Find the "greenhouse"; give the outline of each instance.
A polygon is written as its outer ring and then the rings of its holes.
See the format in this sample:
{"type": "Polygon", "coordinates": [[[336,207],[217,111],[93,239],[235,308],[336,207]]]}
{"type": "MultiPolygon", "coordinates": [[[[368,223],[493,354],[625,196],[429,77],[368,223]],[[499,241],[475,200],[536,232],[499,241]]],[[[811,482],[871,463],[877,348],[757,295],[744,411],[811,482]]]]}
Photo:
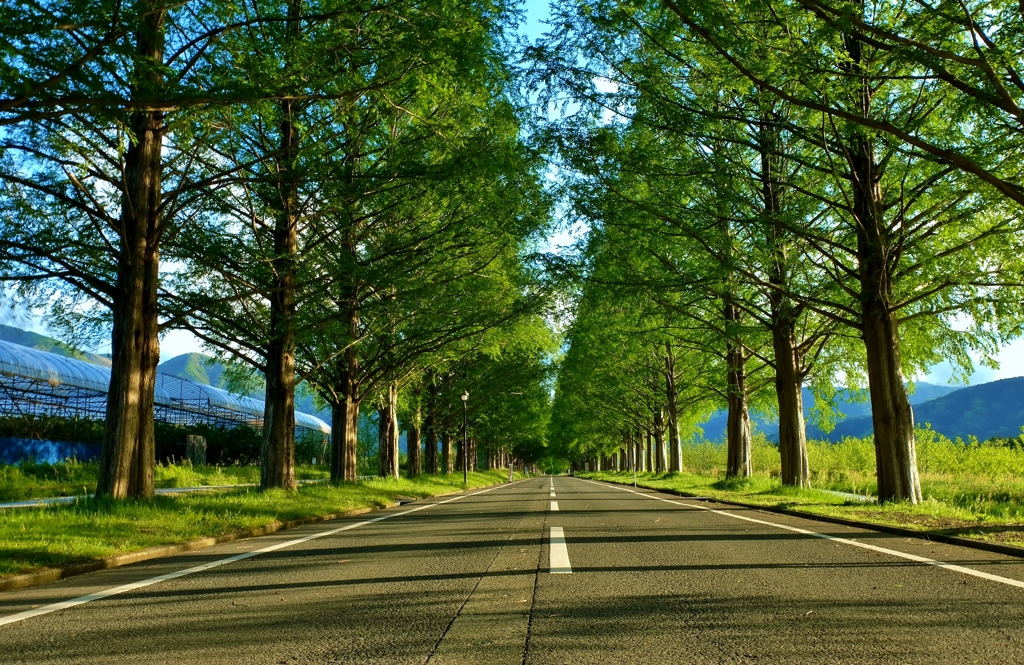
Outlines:
{"type": "MultiPolygon", "coordinates": [[[[83,361],[7,342],[0,341],[0,416],[49,416],[102,420],[105,416],[107,391],[110,380],[110,369],[83,361]]],[[[264,407],[262,401],[158,372],[155,390],[155,417],[157,421],[186,426],[200,424],[227,427],[245,425],[256,428],[262,427],[264,407]]],[[[314,431],[329,436],[331,429],[325,422],[312,415],[296,412],[296,435],[314,431]]]]}

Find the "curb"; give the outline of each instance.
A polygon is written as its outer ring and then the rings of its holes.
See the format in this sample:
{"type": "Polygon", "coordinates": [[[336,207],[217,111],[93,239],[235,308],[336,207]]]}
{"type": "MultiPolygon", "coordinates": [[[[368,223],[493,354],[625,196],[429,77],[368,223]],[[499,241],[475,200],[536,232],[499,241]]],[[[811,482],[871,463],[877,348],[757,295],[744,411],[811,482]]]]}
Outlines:
{"type": "MultiPolygon", "coordinates": [[[[114,555],[92,561],[55,568],[47,568],[33,572],[16,575],[0,580],[0,593],[39,585],[92,572],[119,567],[139,562],[176,555],[238,540],[263,536],[305,525],[351,517],[396,507],[410,502],[397,500],[378,507],[365,507],[343,512],[285,521],[275,521],[261,526],[169,545],[157,546],[123,554],[114,555]]],[[[458,490],[425,497],[416,501],[426,500],[495,486],[489,485],[469,490],[458,490]]],[[[505,482],[496,484],[509,484],[505,482]]]]}
{"type": "MultiPolygon", "coordinates": [[[[678,490],[642,487],[649,491],[698,500],[705,502],[742,507],[765,512],[874,531],[946,544],[954,545],[1016,557],[1024,559],[1024,547],[994,543],[957,536],[951,536],[937,533],[925,532],[899,527],[824,515],[783,508],[759,505],[723,499],[711,498],[678,490]]],[[[627,486],[633,484],[602,480],[594,480],[598,482],[627,486]]]]}

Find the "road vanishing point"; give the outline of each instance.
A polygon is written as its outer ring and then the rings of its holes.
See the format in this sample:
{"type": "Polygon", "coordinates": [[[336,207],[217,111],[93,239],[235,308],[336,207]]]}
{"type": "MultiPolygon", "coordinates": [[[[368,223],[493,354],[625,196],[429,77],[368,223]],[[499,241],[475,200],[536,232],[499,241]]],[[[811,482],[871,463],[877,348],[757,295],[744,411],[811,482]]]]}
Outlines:
{"type": "Polygon", "coordinates": [[[85,575],[43,586],[0,594],[0,663],[509,663],[1024,663],[1024,561],[1008,556],[566,477],[542,477],[226,544],[183,555],[85,575]]]}

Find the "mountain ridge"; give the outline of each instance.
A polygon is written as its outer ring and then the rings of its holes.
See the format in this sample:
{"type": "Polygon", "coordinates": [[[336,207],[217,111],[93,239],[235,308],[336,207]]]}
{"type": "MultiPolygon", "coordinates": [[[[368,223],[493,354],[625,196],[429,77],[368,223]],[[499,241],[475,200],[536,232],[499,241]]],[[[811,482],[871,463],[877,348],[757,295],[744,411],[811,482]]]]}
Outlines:
{"type": "Polygon", "coordinates": [[[112,360],[105,356],[89,352],[82,351],[56,339],[37,333],[6,325],[0,323],[0,340],[74,359],[109,368],[112,360]]]}

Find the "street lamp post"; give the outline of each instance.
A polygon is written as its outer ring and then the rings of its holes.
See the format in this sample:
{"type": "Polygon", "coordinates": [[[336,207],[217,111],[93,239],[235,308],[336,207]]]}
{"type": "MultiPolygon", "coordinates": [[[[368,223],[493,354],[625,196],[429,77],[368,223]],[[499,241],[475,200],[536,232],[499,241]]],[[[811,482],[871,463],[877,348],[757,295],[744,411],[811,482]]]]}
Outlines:
{"type": "Polygon", "coordinates": [[[469,396],[468,391],[464,391],[461,397],[463,404],[464,417],[463,438],[463,459],[464,485],[468,485],[468,425],[467,404],[469,396]]]}

